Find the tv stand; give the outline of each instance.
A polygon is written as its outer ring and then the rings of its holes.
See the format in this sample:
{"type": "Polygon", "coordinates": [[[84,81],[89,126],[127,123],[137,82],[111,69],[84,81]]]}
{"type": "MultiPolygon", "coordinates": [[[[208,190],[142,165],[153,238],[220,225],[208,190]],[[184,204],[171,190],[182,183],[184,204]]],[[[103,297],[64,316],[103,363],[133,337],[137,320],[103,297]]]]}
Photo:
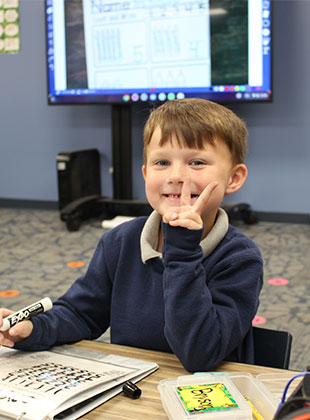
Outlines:
{"type": "Polygon", "coordinates": [[[116,199],[132,199],[132,137],[131,106],[127,104],[114,104],[112,107],[112,148],[113,170],[113,197],[116,199]]]}
{"type": "Polygon", "coordinates": [[[94,195],[92,196],[87,196],[73,201],[61,210],[61,220],[65,222],[66,226],[69,231],[77,231],[83,221],[96,218],[107,219],[113,219],[116,215],[127,216],[140,216],[149,215],[153,210],[146,200],[141,200],[115,199],[94,195]]]}
{"type": "Polygon", "coordinates": [[[69,231],[77,231],[83,221],[93,218],[112,219],[117,215],[134,216],[149,215],[152,209],[146,200],[133,200],[132,195],[132,137],[131,106],[127,104],[117,104],[112,106],[112,148],[113,170],[113,198],[109,198],[98,195],[89,195],[74,200],[60,210],[60,219],[65,222],[69,231]]]}

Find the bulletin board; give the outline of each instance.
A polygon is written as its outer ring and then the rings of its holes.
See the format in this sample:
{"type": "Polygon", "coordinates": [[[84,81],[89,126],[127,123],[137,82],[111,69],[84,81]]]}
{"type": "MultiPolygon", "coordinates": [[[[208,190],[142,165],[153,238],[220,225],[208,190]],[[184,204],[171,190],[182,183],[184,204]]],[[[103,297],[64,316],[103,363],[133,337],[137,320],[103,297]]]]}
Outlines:
{"type": "Polygon", "coordinates": [[[20,51],[20,37],[19,14],[19,0],[0,0],[0,53],[15,53],[20,51]]]}

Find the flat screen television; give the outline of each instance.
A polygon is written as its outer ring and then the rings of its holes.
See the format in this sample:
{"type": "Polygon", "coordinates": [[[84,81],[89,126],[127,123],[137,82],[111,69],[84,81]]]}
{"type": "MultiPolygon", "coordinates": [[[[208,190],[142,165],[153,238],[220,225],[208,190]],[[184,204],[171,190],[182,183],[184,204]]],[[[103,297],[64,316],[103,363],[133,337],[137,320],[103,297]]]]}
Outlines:
{"type": "Polygon", "coordinates": [[[141,102],[161,102],[177,98],[199,97],[219,102],[272,101],[271,29],[272,21],[270,0],[89,0],[46,0],[47,57],[48,63],[48,100],[50,104],[67,104],[108,103],[113,104],[141,102]]]}

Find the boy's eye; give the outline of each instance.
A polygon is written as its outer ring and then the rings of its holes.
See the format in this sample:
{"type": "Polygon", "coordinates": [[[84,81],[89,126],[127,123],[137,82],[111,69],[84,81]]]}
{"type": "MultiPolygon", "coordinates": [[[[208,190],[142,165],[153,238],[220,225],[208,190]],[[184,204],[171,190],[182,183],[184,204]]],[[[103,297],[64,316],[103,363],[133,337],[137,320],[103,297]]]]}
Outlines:
{"type": "Polygon", "coordinates": [[[160,166],[168,166],[169,164],[170,163],[166,160],[158,160],[160,161],[156,161],[155,164],[155,165],[160,166]]]}
{"type": "Polygon", "coordinates": [[[194,166],[205,165],[206,163],[204,161],[200,160],[195,160],[191,162],[190,161],[190,165],[194,166]]]}

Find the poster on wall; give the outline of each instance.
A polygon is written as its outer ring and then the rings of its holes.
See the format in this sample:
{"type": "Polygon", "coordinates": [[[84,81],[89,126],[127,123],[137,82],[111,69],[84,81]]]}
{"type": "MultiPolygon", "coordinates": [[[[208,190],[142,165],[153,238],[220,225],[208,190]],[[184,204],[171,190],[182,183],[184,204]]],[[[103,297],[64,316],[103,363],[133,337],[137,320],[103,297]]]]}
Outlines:
{"type": "Polygon", "coordinates": [[[20,38],[19,15],[19,0],[0,0],[0,53],[15,53],[20,51],[20,38]]]}

